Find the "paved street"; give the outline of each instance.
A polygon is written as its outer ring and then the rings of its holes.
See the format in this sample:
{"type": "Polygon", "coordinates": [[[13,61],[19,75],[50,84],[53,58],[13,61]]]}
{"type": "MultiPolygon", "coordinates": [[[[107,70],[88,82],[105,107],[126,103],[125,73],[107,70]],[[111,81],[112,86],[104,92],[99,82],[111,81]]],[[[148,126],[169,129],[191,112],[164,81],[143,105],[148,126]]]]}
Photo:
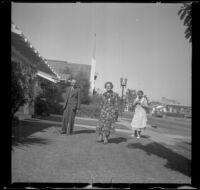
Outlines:
{"type": "Polygon", "coordinates": [[[141,139],[131,138],[130,119],[120,118],[116,126],[116,133],[112,134],[107,145],[96,142],[97,137],[95,130],[96,120],[87,118],[76,118],[76,123],[73,135],[69,136],[59,134],[61,127],[61,117],[53,116],[52,117],[40,119],[33,119],[22,121],[19,130],[14,129],[19,139],[13,141],[12,158],[12,182],[91,182],[95,183],[100,182],[107,183],[111,182],[116,183],[191,183],[190,171],[191,155],[191,123],[187,121],[182,121],[159,118],[149,118],[149,123],[151,126],[144,131],[141,139]]]}

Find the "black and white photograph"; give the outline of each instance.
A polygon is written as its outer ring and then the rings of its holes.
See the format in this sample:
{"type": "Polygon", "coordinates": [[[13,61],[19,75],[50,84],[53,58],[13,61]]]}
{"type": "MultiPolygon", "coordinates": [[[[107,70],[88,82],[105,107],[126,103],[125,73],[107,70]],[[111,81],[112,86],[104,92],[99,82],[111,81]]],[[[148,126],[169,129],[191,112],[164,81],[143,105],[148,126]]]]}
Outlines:
{"type": "Polygon", "coordinates": [[[108,184],[114,183],[135,184],[191,184],[192,116],[191,94],[192,62],[192,18],[191,11],[192,3],[188,2],[178,3],[102,3],[91,2],[85,3],[80,2],[62,3],[27,3],[11,2],[11,109],[12,124],[11,177],[11,183],[86,183],[93,184],[97,183],[108,184]]]}

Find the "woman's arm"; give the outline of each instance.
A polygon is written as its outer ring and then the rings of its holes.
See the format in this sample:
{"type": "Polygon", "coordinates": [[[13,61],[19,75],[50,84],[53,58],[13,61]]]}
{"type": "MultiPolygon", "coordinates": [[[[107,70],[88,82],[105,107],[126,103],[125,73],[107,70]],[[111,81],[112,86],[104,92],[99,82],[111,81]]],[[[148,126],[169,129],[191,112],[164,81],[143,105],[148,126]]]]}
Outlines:
{"type": "Polygon", "coordinates": [[[143,98],[140,105],[146,110],[148,108],[148,104],[146,98],[143,98]]]}
{"type": "Polygon", "coordinates": [[[104,93],[101,97],[100,104],[99,103],[99,107],[101,110],[104,104],[105,98],[104,93]]]}
{"type": "Polygon", "coordinates": [[[139,99],[137,98],[136,98],[133,104],[133,106],[136,106],[137,104],[141,104],[139,99]]]}

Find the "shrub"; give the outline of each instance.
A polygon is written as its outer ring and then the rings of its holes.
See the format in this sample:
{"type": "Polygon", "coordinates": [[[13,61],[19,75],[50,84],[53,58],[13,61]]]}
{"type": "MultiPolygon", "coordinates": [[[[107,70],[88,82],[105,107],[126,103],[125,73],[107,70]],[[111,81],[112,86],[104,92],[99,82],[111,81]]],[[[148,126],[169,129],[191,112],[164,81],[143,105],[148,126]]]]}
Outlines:
{"type": "Polygon", "coordinates": [[[58,103],[55,102],[49,99],[46,99],[40,96],[38,96],[35,101],[35,111],[36,115],[48,115],[52,114],[61,115],[63,114],[63,106],[58,103]]]}
{"type": "Polygon", "coordinates": [[[79,113],[78,112],[77,116],[84,117],[95,118],[99,118],[100,114],[100,108],[98,106],[92,105],[81,105],[81,107],[79,113]]]}
{"type": "Polygon", "coordinates": [[[49,112],[49,106],[46,100],[47,99],[45,99],[40,96],[38,96],[35,100],[35,114],[38,115],[47,115],[51,114],[49,112]]]}
{"type": "Polygon", "coordinates": [[[90,97],[90,104],[95,106],[99,106],[102,100],[102,95],[98,94],[96,94],[90,97]]]}
{"type": "Polygon", "coordinates": [[[13,119],[15,113],[18,111],[19,107],[23,106],[24,104],[28,102],[30,104],[33,99],[33,92],[34,76],[36,72],[36,69],[25,63],[23,63],[15,61],[12,60],[11,65],[11,109],[11,118],[13,119]]]}
{"type": "Polygon", "coordinates": [[[51,114],[62,115],[63,113],[63,106],[58,103],[53,102],[49,102],[49,113],[51,114]]]}
{"type": "Polygon", "coordinates": [[[37,97],[35,101],[35,112],[37,115],[41,115],[58,114],[62,114],[63,110],[62,109],[62,105],[58,104],[63,101],[62,94],[62,86],[58,84],[55,84],[51,82],[41,78],[39,78],[41,92],[37,97]]]}
{"type": "Polygon", "coordinates": [[[19,121],[18,117],[16,117],[14,116],[12,120],[12,127],[15,127],[19,125],[19,121]]]}
{"type": "Polygon", "coordinates": [[[79,87],[80,87],[81,91],[80,90],[81,98],[81,103],[84,104],[89,104],[90,102],[89,92],[90,84],[89,80],[85,77],[84,73],[80,72],[79,72],[75,78],[79,87]]]}

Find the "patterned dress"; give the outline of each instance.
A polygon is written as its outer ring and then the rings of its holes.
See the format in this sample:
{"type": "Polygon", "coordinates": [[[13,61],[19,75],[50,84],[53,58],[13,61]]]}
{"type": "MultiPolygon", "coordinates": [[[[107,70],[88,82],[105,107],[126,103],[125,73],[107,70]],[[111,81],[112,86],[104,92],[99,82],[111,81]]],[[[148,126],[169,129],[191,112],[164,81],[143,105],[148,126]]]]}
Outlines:
{"type": "Polygon", "coordinates": [[[100,117],[97,126],[97,131],[99,134],[103,134],[103,133],[107,136],[109,136],[110,132],[114,132],[114,127],[111,125],[116,122],[116,111],[118,108],[118,99],[117,94],[112,91],[109,91],[104,93],[102,99],[100,106],[100,117]]]}

